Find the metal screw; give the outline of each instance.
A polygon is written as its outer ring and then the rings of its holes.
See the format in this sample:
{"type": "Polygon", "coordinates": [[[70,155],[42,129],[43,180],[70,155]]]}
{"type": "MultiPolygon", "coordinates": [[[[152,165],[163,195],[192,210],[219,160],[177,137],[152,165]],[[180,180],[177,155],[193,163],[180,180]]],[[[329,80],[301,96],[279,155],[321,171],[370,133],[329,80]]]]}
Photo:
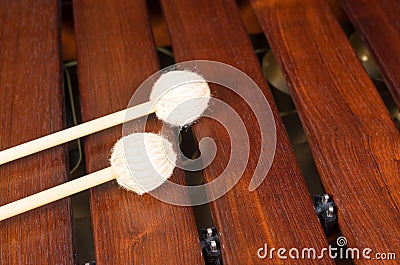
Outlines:
{"type": "Polygon", "coordinates": [[[209,238],[213,236],[213,232],[211,228],[207,228],[207,238],[209,238]]]}
{"type": "Polygon", "coordinates": [[[210,247],[212,252],[217,252],[218,248],[217,250],[217,246],[216,241],[211,241],[210,243],[210,247]]]}
{"type": "Polygon", "coordinates": [[[330,198],[328,194],[324,194],[323,197],[322,202],[324,203],[328,203],[329,199],[330,198]]]}
{"type": "Polygon", "coordinates": [[[328,210],[327,211],[327,217],[333,217],[334,215],[334,207],[333,206],[329,206],[328,210]]]}

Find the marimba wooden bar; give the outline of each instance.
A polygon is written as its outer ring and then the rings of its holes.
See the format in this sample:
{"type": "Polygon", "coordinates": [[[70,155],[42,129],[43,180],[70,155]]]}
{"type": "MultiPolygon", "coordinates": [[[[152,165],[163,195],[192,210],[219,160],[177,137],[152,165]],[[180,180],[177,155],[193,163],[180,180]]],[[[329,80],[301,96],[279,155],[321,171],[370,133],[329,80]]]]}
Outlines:
{"type": "MultiPolygon", "coordinates": [[[[41,1],[34,4],[30,1],[0,1],[0,49],[0,148],[4,149],[62,129],[64,125],[61,80],[60,27],[59,4],[55,1],[41,1]]],[[[70,199],[64,199],[0,223],[0,264],[73,264],[73,250],[72,223],[70,211],[70,199]]],[[[67,180],[67,170],[66,149],[64,145],[22,159],[0,167],[0,205],[5,204],[59,184],[67,180]]]]}
{"type": "MultiPolygon", "coordinates": [[[[127,0],[115,2],[105,1],[74,1],[75,20],[76,26],[78,59],[82,66],[79,70],[82,108],[82,116],[85,121],[126,108],[127,102],[141,83],[159,68],[149,22],[146,11],[146,2],[142,0],[127,0]]],[[[197,231],[191,208],[172,206],[157,200],[149,195],[139,196],[131,192],[123,190],[114,183],[93,189],[90,196],[92,217],[96,255],[96,263],[101,264],[172,264],[201,264],[202,260],[197,231]]],[[[89,173],[107,166],[110,152],[113,145],[121,136],[121,126],[89,137],[85,140],[86,163],[89,173]]],[[[175,171],[174,181],[183,183],[183,171],[175,171]]],[[[146,126],[151,130],[157,131],[157,125],[154,120],[146,126]]]]}
{"type": "Polygon", "coordinates": [[[398,55],[400,52],[400,5],[399,1],[393,0],[378,1],[348,0],[341,1],[341,2],[352,23],[361,34],[363,38],[369,46],[379,66],[391,93],[398,106],[400,106],[400,59],[398,55]]]}
{"type": "MultiPolygon", "coordinates": [[[[275,264],[280,262],[276,259],[260,260],[254,253],[266,243],[271,247],[291,246],[301,248],[313,245],[320,249],[327,247],[327,243],[314,212],[304,181],[298,168],[286,134],[275,107],[274,112],[277,123],[277,147],[273,164],[269,174],[257,191],[249,192],[248,186],[258,158],[259,134],[253,128],[257,127],[257,121],[243,100],[221,88],[215,87],[213,95],[225,101],[236,110],[245,122],[249,133],[251,152],[247,169],[236,187],[219,199],[210,204],[214,222],[220,232],[223,249],[222,253],[225,264],[275,264]],[[297,218],[300,211],[302,218],[297,218]],[[302,227],[309,227],[304,231],[302,227]]],[[[174,56],[179,61],[202,59],[220,61],[239,68],[257,82],[273,107],[273,99],[264,80],[257,60],[240,18],[240,15],[234,1],[224,1],[168,0],[162,2],[165,16],[171,35],[174,56]]],[[[194,133],[199,140],[207,136],[215,139],[218,152],[213,164],[203,170],[207,182],[211,181],[222,172],[229,158],[221,154],[229,154],[229,137],[217,123],[209,119],[193,126],[194,133]]],[[[333,264],[329,259],[296,261],[300,264],[333,264]]]]}

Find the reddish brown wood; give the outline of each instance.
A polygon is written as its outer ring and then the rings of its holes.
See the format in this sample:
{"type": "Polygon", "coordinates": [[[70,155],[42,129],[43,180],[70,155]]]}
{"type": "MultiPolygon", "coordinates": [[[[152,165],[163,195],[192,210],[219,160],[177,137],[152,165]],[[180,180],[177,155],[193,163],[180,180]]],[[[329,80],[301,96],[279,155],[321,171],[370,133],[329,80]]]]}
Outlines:
{"type": "Polygon", "coordinates": [[[370,1],[356,0],[342,0],[341,2],[352,23],[361,34],[363,38],[369,46],[372,53],[376,60],[396,103],[400,107],[400,23],[400,2],[396,0],[374,0],[370,1]]]}
{"type": "MultiPolygon", "coordinates": [[[[78,57],[82,112],[82,116],[85,121],[126,108],[130,98],[137,87],[149,76],[158,70],[158,63],[146,11],[146,1],[142,0],[107,1],[89,0],[76,0],[74,4],[78,57]]],[[[96,264],[202,264],[201,251],[194,219],[191,208],[172,206],[159,201],[148,195],[140,196],[122,189],[114,181],[91,190],[91,208],[96,254],[96,264]]],[[[121,135],[121,127],[117,127],[86,138],[84,143],[87,169],[90,172],[109,166],[108,160],[112,146],[121,135]]],[[[176,171],[172,180],[182,183],[183,175],[181,171],[176,171]]],[[[153,121],[148,124],[149,129],[156,130],[158,125],[153,121]]]]}
{"type": "MultiPolygon", "coordinates": [[[[282,123],[279,118],[270,93],[261,72],[260,67],[242,23],[234,1],[161,0],[163,8],[171,36],[175,58],[179,61],[198,59],[208,59],[224,62],[239,68],[255,80],[262,90],[272,106],[276,120],[278,144],[273,165],[267,177],[255,192],[248,192],[248,185],[258,159],[260,142],[257,122],[245,102],[227,90],[216,86],[212,86],[213,96],[223,100],[233,107],[245,122],[249,133],[251,152],[246,171],[237,185],[224,196],[210,204],[213,220],[220,234],[224,264],[280,264],[283,260],[269,258],[262,260],[257,257],[257,250],[267,243],[269,248],[289,247],[314,247],[318,249],[328,246],[313,209],[305,184],[297,164],[282,123]]],[[[204,118],[192,126],[197,140],[207,136],[213,138],[217,145],[218,151],[214,162],[203,171],[206,181],[210,181],[219,175],[225,167],[230,155],[230,141],[227,134],[217,122],[204,118]]],[[[326,258],[321,260],[296,260],[296,264],[334,264],[326,258]]],[[[235,174],[234,169],[230,174],[235,174]]]]}
{"type": "MultiPolygon", "coordinates": [[[[400,134],[394,125],[379,95],[357,59],[343,32],[323,1],[315,0],[276,0],[269,1],[253,0],[252,3],[262,25],[264,31],[286,77],[294,100],[309,141],[317,167],[326,190],[333,195],[339,210],[339,224],[351,247],[370,248],[376,252],[397,251],[400,246],[399,208],[400,204],[399,161],[400,134]]],[[[356,260],[358,264],[363,262],[356,260]]]]}
{"type": "MultiPolygon", "coordinates": [[[[19,0],[15,1],[0,1],[0,145],[1,150],[48,134],[62,129],[64,125],[60,59],[60,31],[59,6],[57,1],[40,1],[34,4],[30,1],[19,0]]],[[[65,199],[0,222],[0,264],[73,264],[72,229],[69,199],[65,199]]],[[[65,146],[61,146],[0,166],[0,206],[51,187],[66,181],[67,177],[66,151],[65,146]]]]}

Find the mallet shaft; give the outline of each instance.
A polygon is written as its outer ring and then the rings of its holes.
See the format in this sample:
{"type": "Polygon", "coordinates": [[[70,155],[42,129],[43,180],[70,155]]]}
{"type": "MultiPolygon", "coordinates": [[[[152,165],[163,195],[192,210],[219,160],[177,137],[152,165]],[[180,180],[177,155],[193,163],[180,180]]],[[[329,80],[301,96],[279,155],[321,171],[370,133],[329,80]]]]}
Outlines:
{"type": "Polygon", "coordinates": [[[24,198],[7,204],[0,207],[0,221],[1,221],[44,205],[58,200],[77,193],[112,180],[116,178],[116,176],[113,172],[111,167],[106,168],[79,178],[59,185],[43,191],[24,198]]]}
{"type": "Polygon", "coordinates": [[[18,145],[2,151],[0,151],[0,165],[7,163],[12,161],[47,149],[100,131],[121,124],[126,121],[132,120],[155,112],[155,109],[152,109],[154,103],[150,101],[130,108],[113,113],[87,122],[43,137],[18,145]]]}

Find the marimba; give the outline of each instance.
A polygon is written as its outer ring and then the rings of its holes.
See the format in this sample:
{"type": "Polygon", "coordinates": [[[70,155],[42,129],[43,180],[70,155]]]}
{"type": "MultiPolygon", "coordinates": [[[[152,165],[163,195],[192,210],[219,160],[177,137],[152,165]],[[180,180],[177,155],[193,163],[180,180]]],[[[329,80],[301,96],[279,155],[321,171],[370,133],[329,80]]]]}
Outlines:
{"type": "MultiPolygon", "coordinates": [[[[400,173],[400,134],[375,87],[353,51],[346,36],[325,0],[250,0],[252,7],[286,80],[306,134],[325,191],[332,196],[337,207],[339,228],[348,248],[371,249],[371,258],[377,253],[397,253],[400,248],[400,173]]],[[[226,265],[249,264],[335,264],[334,260],[326,255],[319,259],[282,259],[276,252],[272,257],[260,258],[262,247],[280,249],[328,248],[328,241],[318,219],[286,132],[244,26],[236,3],[232,0],[160,0],[172,43],[174,61],[179,62],[196,59],[220,61],[238,68],[250,76],[262,90],[270,104],[276,120],[277,140],[274,162],[267,176],[257,190],[250,192],[248,186],[259,155],[259,133],[249,107],[235,95],[217,86],[212,87],[214,97],[222,99],[235,109],[247,126],[252,152],[245,171],[238,184],[222,197],[209,203],[214,230],[208,232],[218,238],[219,244],[212,247],[226,265]]],[[[65,124],[60,37],[60,2],[54,1],[2,0],[0,4],[0,150],[63,129],[65,124]]],[[[154,43],[145,0],[74,0],[73,5],[78,63],[81,117],[84,122],[125,108],[136,87],[160,68],[154,43]]],[[[96,264],[205,264],[193,209],[166,204],[148,195],[139,196],[121,189],[114,183],[108,183],[90,190],[90,213],[96,264]]],[[[75,246],[80,244],[75,237],[70,197],[0,222],[0,264],[81,264],[87,261],[76,255],[75,246]]],[[[400,102],[400,3],[395,0],[341,0],[342,4],[352,23],[369,46],[397,106],[400,102]]],[[[68,175],[67,146],[64,145],[0,166],[0,206],[67,181],[68,175]]],[[[220,174],[229,156],[229,137],[213,120],[205,119],[191,126],[196,141],[208,136],[214,139],[218,149],[217,156],[211,165],[202,171],[205,182],[209,182],[220,174]]],[[[117,127],[86,137],[83,146],[87,173],[107,167],[111,147],[121,135],[121,128],[117,127]]],[[[392,255],[384,260],[352,259],[355,264],[397,264],[392,255]]],[[[185,184],[184,171],[176,170],[172,181],[185,184]]],[[[157,130],[160,124],[154,119],[148,122],[148,130],[157,130]]]]}

